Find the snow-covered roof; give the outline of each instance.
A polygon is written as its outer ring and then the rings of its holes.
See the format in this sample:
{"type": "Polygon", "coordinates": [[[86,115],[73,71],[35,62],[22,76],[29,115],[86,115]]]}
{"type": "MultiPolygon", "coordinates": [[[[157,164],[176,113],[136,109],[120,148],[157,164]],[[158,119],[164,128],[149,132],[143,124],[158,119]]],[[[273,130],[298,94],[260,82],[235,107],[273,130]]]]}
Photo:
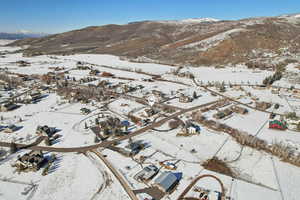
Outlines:
{"type": "Polygon", "coordinates": [[[175,183],[181,179],[182,174],[180,173],[181,175],[176,174],[171,172],[163,172],[155,181],[155,183],[162,187],[165,191],[168,191],[175,183]]]}

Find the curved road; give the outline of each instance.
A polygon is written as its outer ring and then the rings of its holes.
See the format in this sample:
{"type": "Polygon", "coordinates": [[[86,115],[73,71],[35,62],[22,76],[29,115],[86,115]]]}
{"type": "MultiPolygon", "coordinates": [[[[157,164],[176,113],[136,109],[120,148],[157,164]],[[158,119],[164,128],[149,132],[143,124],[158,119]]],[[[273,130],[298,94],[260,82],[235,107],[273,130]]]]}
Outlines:
{"type": "MultiPolygon", "coordinates": [[[[101,143],[88,146],[76,147],[65,148],[63,147],[57,147],[37,146],[29,146],[25,144],[16,144],[17,148],[23,148],[28,147],[28,149],[34,150],[38,150],[54,152],[65,152],[63,153],[72,152],[84,152],[93,150],[101,147],[106,148],[117,142],[118,142],[134,137],[143,133],[149,130],[160,126],[168,121],[173,118],[178,117],[178,116],[201,108],[215,103],[218,101],[214,101],[209,103],[203,104],[186,109],[184,109],[158,121],[147,126],[135,131],[128,135],[120,137],[120,138],[109,141],[106,141],[101,143]]],[[[5,147],[10,147],[11,143],[5,142],[0,142],[0,146],[5,147]]]]}
{"type": "Polygon", "coordinates": [[[221,195],[222,195],[221,199],[224,200],[225,200],[225,189],[223,184],[221,180],[217,177],[213,175],[207,174],[203,175],[202,175],[198,177],[189,184],[191,185],[188,185],[188,186],[182,193],[178,198],[177,200],[192,199],[196,199],[198,198],[185,197],[185,196],[192,188],[198,181],[204,178],[209,177],[214,179],[220,184],[221,190],[221,195]]]}
{"type": "Polygon", "coordinates": [[[110,170],[118,180],[126,192],[132,200],[139,200],[131,189],[129,185],[128,185],[126,181],[122,176],[112,165],[100,152],[96,150],[92,150],[91,152],[92,152],[103,161],[103,162],[110,170]]]}

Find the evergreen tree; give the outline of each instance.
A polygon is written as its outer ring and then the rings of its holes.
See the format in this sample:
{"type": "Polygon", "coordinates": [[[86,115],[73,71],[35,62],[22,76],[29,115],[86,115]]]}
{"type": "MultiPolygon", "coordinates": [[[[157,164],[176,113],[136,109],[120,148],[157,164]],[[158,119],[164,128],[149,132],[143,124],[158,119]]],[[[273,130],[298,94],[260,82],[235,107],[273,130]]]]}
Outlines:
{"type": "Polygon", "coordinates": [[[100,141],[98,137],[96,135],[94,141],[95,143],[99,143],[100,141]]]}
{"type": "Polygon", "coordinates": [[[17,147],[15,143],[13,142],[11,142],[10,147],[10,153],[12,154],[16,152],[17,152],[17,147]]]}
{"type": "Polygon", "coordinates": [[[97,118],[95,118],[95,124],[98,125],[99,125],[99,119],[97,118]]]}
{"type": "Polygon", "coordinates": [[[193,94],[193,98],[196,99],[198,98],[196,91],[194,91],[193,94]]]}
{"type": "Polygon", "coordinates": [[[297,125],[297,131],[299,131],[300,133],[300,121],[297,125]]]}

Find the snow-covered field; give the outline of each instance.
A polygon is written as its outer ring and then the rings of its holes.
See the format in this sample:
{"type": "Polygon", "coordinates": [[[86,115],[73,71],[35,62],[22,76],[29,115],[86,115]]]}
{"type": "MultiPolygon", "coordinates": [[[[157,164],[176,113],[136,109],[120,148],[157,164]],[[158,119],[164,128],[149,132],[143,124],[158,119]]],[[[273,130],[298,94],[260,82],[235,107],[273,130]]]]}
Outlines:
{"type": "MultiPolygon", "coordinates": [[[[183,172],[183,177],[178,186],[171,195],[166,195],[163,200],[176,199],[195,177],[206,174],[216,175],[222,182],[226,190],[226,196],[230,196],[232,200],[264,200],[268,198],[274,200],[298,200],[300,195],[298,188],[300,183],[299,168],[281,161],[269,154],[246,147],[242,147],[226,134],[208,129],[201,126],[201,133],[190,137],[176,137],[181,128],[170,130],[167,122],[156,129],[169,131],[164,132],[149,130],[133,138],[132,142],[140,140],[148,143],[147,147],[132,159],[108,149],[98,149],[123,177],[132,190],[146,188],[154,184],[153,179],[147,184],[139,182],[133,178],[145,166],[153,164],[159,167],[159,162],[167,160],[176,164],[177,168],[174,172],[183,172]],[[225,161],[239,176],[234,178],[204,169],[201,164],[214,156],[225,161]],[[136,161],[143,156],[147,159],[142,166],[136,161]]],[[[144,87],[129,94],[140,98],[151,95],[152,90],[162,91],[170,100],[163,103],[185,109],[221,99],[196,86],[190,79],[177,77],[169,73],[175,67],[165,65],[146,63],[137,63],[121,60],[117,56],[84,54],[65,56],[51,56],[23,57],[21,53],[9,53],[0,58],[0,69],[6,68],[10,72],[25,74],[43,74],[54,71],[53,67],[64,67],[70,77],[80,78],[93,77],[97,80],[81,85],[96,84],[103,80],[108,80],[112,86],[121,82],[134,86],[139,85],[144,87]],[[89,70],[75,69],[78,61],[94,64],[92,68],[112,73],[117,77],[130,78],[135,80],[122,80],[89,75],[89,70]],[[164,81],[147,82],[142,79],[149,79],[153,76],[134,72],[136,70],[161,76],[167,80],[178,81],[179,83],[164,81]],[[179,103],[179,95],[183,94],[192,97],[194,92],[200,97],[189,103],[179,103]],[[27,67],[20,67],[15,63],[21,60],[27,61],[32,64],[27,67]],[[133,71],[123,71],[129,69],[133,71]]],[[[58,159],[53,170],[46,176],[41,175],[42,171],[17,174],[11,166],[18,156],[29,151],[23,150],[17,153],[0,158],[0,199],[8,200],[13,199],[43,199],[47,200],[58,199],[125,200],[130,199],[117,179],[101,160],[92,153],[57,153],[58,159]],[[36,189],[25,194],[21,194],[32,184],[36,184],[36,189]]],[[[60,137],[52,147],[80,147],[95,144],[95,134],[90,130],[85,128],[85,124],[94,126],[96,117],[101,114],[117,117],[124,121],[128,113],[139,114],[148,106],[121,97],[113,100],[107,105],[108,110],[98,110],[105,102],[93,104],[70,103],[63,99],[55,93],[46,93],[45,97],[40,102],[24,105],[17,109],[9,112],[0,112],[2,126],[14,124],[22,128],[13,133],[0,132],[0,142],[32,143],[38,137],[35,133],[37,125],[46,125],[58,128],[60,137]],[[85,115],[80,113],[80,109],[85,107],[91,110],[91,114],[85,115]]],[[[219,121],[226,124],[254,135],[271,143],[276,140],[300,149],[300,133],[288,130],[280,131],[268,129],[269,114],[250,109],[247,115],[234,114],[230,117],[219,121]]],[[[220,69],[205,67],[194,68],[185,67],[179,72],[192,72],[198,82],[208,82],[243,83],[260,84],[264,78],[273,73],[269,71],[253,71],[241,66],[220,69]]],[[[290,91],[284,90],[277,94],[272,93],[270,89],[261,90],[256,88],[244,86],[242,90],[227,87],[223,94],[234,98],[244,103],[252,102],[251,98],[246,96],[248,92],[261,100],[282,105],[276,112],[282,113],[289,112],[300,106],[298,101],[292,96],[290,91]]],[[[198,182],[197,186],[214,191],[220,191],[220,187],[214,179],[207,178],[198,182]]],[[[3,47],[8,41],[0,41],[0,52],[13,52],[20,47],[3,47]]],[[[191,112],[178,116],[181,120],[185,121],[191,118],[191,112]]],[[[276,85],[286,86],[288,80],[276,81],[276,85]]],[[[214,110],[203,114],[209,118],[218,111],[214,110]]],[[[8,97],[9,93],[1,90],[2,97],[8,97]]],[[[120,146],[125,146],[130,141],[126,140],[121,142],[120,146]]],[[[288,71],[299,72],[290,65],[288,71]]],[[[188,195],[197,195],[193,189],[188,195]]],[[[45,152],[48,157],[52,152],[45,152]]],[[[137,125],[133,129],[142,128],[137,125]]],[[[159,173],[167,170],[162,168],[159,173]]],[[[142,195],[137,196],[142,199],[142,195]]]]}
{"type": "MultiPolygon", "coordinates": [[[[88,158],[83,155],[71,154],[58,154],[57,156],[59,159],[55,162],[51,173],[46,176],[41,176],[41,170],[35,173],[33,172],[17,174],[10,165],[11,162],[16,159],[17,155],[10,156],[7,160],[1,161],[0,166],[1,173],[0,180],[0,199],[8,200],[13,199],[43,199],[47,200],[62,199],[78,199],[82,200],[91,199],[95,194],[101,185],[105,181],[101,175],[106,169],[104,168],[100,170],[88,158]],[[30,191],[28,195],[22,195],[22,193],[32,183],[37,185],[36,190],[30,191]],[[32,195],[32,198],[28,197],[32,195]]],[[[111,187],[110,189],[118,196],[118,187],[111,187]]]]}
{"type": "Polygon", "coordinates": [[[175,67],[165,65],[148,63],[133,63],[128,61],[122,60],[119,57],[110,55],[98,55],[88,54],[84,54],[82,55],[78,55],[66,56],[62,57],[65,58],[78,61],[82,61],[94,64],[101,65],[111,66],[119,68],[134,70],[140,70],[154,74],[160,75],[165,73],[169,71],[175,67]]]}

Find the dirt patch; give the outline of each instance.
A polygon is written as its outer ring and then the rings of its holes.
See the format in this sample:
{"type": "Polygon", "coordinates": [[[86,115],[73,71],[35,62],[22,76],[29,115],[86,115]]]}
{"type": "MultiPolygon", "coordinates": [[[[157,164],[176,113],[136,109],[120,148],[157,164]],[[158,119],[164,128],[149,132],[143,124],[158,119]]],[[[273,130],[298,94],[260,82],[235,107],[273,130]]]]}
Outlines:
{"type": "Polygon", "coordinates": [[[213,157],[213,158],[206,160],[202,165],[205,169],[220,173],[231,177],[236,177],[236,173],[232,170],[228,164],[216,157],[213,157]]]}

